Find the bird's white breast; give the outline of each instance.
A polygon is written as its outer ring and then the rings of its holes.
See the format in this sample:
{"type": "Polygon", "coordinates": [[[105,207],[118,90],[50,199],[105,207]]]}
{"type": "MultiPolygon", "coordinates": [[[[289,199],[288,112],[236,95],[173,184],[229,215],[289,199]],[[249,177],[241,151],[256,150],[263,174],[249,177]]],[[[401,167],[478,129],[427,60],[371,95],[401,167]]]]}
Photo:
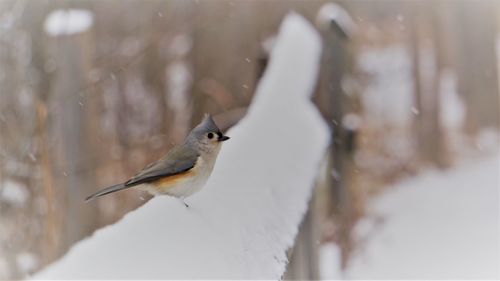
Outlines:
{"type": "Polygon", "coordinates": [[[176,183],[168,190],[164,193],[177,197],[187,197],[193,194],[198,191],[203,187],[210,176],[213,166],[209,165],[202,157],[199,157],[194,168],[189,171],[189,175],[184,178],[176,183]]]}

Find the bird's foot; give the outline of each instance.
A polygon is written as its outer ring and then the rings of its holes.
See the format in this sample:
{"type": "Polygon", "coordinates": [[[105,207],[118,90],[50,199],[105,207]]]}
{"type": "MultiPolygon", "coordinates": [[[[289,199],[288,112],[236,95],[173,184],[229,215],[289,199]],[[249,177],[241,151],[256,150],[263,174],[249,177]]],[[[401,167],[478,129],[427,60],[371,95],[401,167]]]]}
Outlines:
{"type": "Polygon", "coordinates": [[[185,202],[184,198],[180,198],[181,202],[183,203],[186,208],[189,208],[189,205],[185,202]]]}

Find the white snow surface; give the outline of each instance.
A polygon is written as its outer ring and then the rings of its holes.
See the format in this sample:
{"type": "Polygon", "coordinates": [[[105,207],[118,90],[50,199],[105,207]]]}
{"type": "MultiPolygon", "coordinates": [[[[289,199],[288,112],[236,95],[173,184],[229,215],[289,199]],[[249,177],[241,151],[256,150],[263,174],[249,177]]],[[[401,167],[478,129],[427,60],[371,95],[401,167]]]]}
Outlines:
{"type": "Polygon", "coordinates": [[[357,29],[356,23],[353,20],[349,14],[342,6],[332,2],[323,5],[320,9],[317,15],[316,20],[317,25],[325,29],[329,28],[334,21],[342,30],[347,36],[351,37],[356,33],[357,29]]]}
{"type": "Polygon", "coordinates": [[[319,257],[320,263],[319,267],[321,280],[338,280],[342,279],[341,258],[341,251],[337,244],[329,242],[322,245],[319,249],[319,257]]]}
{"type": "Polygon", "coordinates": [[[371,204],[371,212],[377,217],[382,218],[382,223],[378,225],[374,219],[363,220],[357,227],[357,233],[362,239],[367,239],[366,243],[350,262],[344,276],[353,279],[500,279],[500,239],[499,188],[500,156],[497,151],[494,156],[461,166],[445,172],[432,171],[396,185],[393,189],[382,195],[371,204]]]}
{"type": "Polygon", "coordinates": [[[2,183],[0,183],[0,202],[6,202],[16,207],[23,207],[26,203],[30,196],[30,194],[26,186],[19,182],[11,180],[6,180],[2,183]]]}
{"type": "Polygon", "coordinates": [[[87,31],[91,27],[93,23],[93,14],[90,10],[76,9],[70,9],[68,10],[56,10],[51,12],[47,17],[45,21],[44,26],[45,32],[51,36],[71,35],[87,31]]]}
{"type": "Polygon", "coordinates": [[[16,256],[16,260],[18,268],[24,273],[30,273],[34,271],[38,266],[39,262],[37,257],[32,253],[28,252],[21,252],[16,256]]]}
{"type": "Polygon", "coordinates": [[[329,130],[310,100],[317,77],[318,65],[321,49],[320,37],[308,22],[296,14],[290,14],[285,19],[281,27],[276,45],[272,52],[270,64],[258,87],[255,97],[244,119],[227,133],[232,138],[225,143],[212,175],[204,189],[187,200],[190,206],[186,208],[176,199],[166,196],[156,197],[115,224],[96,231],[93,236],[75,244],[64,257],[35,276],[36,279],[247,279],[279,279],[284,272],[287,263],[286,250],[292,246],[301,220],[306,210],[318,169],[329,141],[329,130]]]}
{"type": "Polygon", "coordinates": [[[406,47],[401,45],[394,44],[389,46],[364,48],[358,56],[356,62],[358,69],[366,74],[369,80],[361,94],[361,101],[365,114],[365,121],[378,127],[383,127],[388,125],[393,126],[404,127],[409,125],[413,119],[412,109],[414,105],[412,64],[411,58],[406,47]]]}
{"type": "Polygon", "coordinates": [[[465,122],[466,107],[458,92],[457,85],[457,79],[456,75],[453,71],[449,69],[445,69],[442,73],[440,78],[439,103],[440,104],[439,117],[440,125],[444,128],[454,130],[461,130],[465,122]]]}

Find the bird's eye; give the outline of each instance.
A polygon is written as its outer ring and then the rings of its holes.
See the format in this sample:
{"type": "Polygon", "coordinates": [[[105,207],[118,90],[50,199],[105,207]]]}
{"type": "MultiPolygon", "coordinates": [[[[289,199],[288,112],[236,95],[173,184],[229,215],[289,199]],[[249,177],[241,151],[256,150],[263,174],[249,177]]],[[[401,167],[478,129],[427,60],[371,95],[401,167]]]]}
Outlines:
{"type": "Polygon", "coordinates": [[[212,139],[214,136],[214,134],[212,133],[208,133],[207,137],[210,139],[212,139]]]}

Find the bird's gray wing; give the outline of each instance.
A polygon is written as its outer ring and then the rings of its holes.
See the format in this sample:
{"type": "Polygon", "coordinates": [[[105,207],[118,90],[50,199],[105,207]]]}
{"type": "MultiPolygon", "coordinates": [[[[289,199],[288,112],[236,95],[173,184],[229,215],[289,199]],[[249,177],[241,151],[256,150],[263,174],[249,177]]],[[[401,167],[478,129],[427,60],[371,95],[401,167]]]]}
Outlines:
{"type": "Polygon", "coordinates": [[[161,159],[151,164],[144,169],[125,183],[125,186],[132,186],[157,180],[166,177],[175,175],[186,172],[192,169],[197,161],[199,156],[197,152],[192,149],[187,148],[183,146],[179,146],[173,148],[161,159]]]}

